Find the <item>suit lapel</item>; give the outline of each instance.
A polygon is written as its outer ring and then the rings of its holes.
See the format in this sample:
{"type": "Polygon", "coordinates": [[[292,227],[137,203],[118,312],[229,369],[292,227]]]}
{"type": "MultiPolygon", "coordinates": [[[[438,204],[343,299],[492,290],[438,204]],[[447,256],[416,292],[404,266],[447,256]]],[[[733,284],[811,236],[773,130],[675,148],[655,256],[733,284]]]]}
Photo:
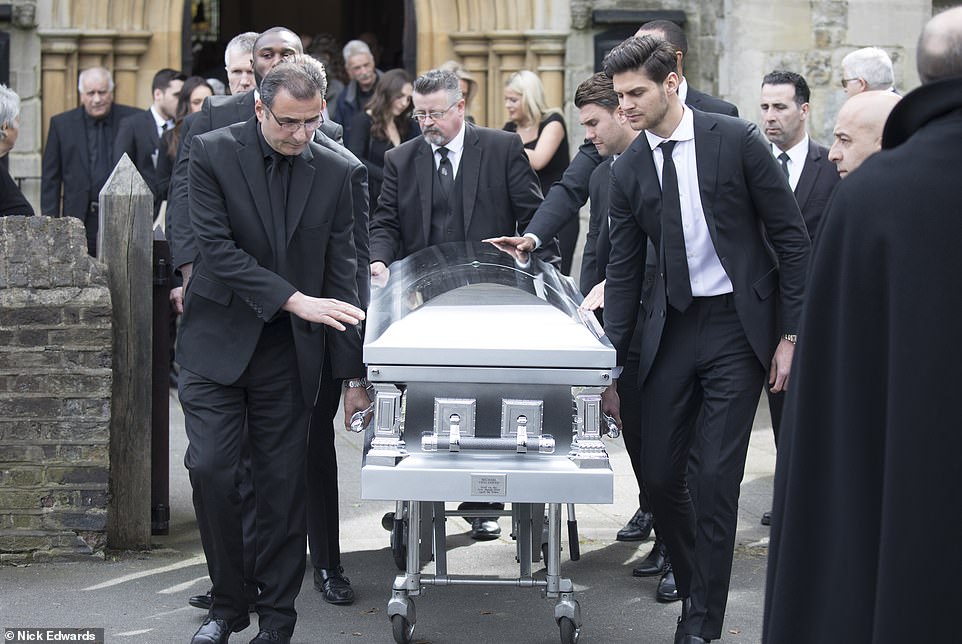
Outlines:
{"type": "Polygon", "coordinates": [[[465,234],[468,233],[475,205],[480,173],[482,151],[478,145],[478,135],[471,125],[466,125],[465,140],[458,172],[461,179],[464,228],[465,234]]]}
{"type": "Polygon", "coordinates": [[[809,139],[809,149],[797,184],[795,190],[796,201],[800,209],[803,209],[807,201],[816,182],[819,170],[817,163],[819,156],[818,152],[814,145],[814,142],[809,139]]]}
{"type": "Polygon", "coordinates": [[[713,242],[717,242],[717,236],[716,223],[712,206],[717,183],[717,175],[720,165],[721,135],[715,131],[715,122],[700,112],[694,111],[694,121],[696,164],[702,206],[713,242]]]}
{"type": "Polygon", "coordinates": [[[315,167],[313,163],[314,156],[309,144],[305,151],[295,159],[292,169],[291,181],[288,193],[286,220],[286,244],[288,245],[302,217],[311,189],[315,173],[315,167]]]}
{"type": "Polygon", "coordinates": [[[237,151],[237,157],[249,191],[267,237],[273,244],[274,238],[271,207],[266,176],[264,159],[261,153],[260,146],[257,140],[256,118],[253,122],[248,122],[236,137],[241,145],[237,151]]]}
{"type": "Polygon", "coordinates": [[[72,124],[73,130],[78,133],[77,138],[80,149],[79,153],[76,155],[79,159],[84,169],[84,175],[89,176],[91,171],[89,155],[90,145],[88,139],[89,132],[84,117],[84,107],[81,106],[75,109],[75,117],[72,124]]]}
{"type": "Polygon", "coordinates": [[[425,247],[430,245],[432,206],[431,200],[434,174],[435,169],[434,165],[432,149],[429,143],[424,138],[418,147],[414,160],[416,170],[417,186],[422,219],[422,229],[425,247]]]}

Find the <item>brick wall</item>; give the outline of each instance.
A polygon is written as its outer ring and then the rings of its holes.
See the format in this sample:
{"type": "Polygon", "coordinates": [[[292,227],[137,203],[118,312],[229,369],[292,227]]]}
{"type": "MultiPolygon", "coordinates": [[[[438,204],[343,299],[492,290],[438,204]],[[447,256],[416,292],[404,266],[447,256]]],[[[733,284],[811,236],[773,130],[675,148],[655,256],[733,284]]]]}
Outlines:
{"type": "Polygon", "coordinates": [[[111,303],[103,265],[87,255],[83,224],[75,218],[0,217],[0,561],[26,561],[75,556],[103,556],[106,533],[109,460],[108,454],[111,382],[111,303]]]}

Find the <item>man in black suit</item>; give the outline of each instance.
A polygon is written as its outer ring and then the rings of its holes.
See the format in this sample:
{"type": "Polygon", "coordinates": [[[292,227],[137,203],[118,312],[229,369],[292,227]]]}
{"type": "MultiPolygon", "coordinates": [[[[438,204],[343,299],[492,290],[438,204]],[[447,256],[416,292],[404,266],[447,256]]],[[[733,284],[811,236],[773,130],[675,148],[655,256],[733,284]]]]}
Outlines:
{"type": "Polygon", "coordinates": [[[187,77],[181,72],[168,68],[163,68],[154,75],[152,83],[153,102],[149,108],[125,119],[121,122],[113,145],[113,161],[114,165],[126,153],[139,171],[154,195],[154,214],[158,213],[164,196],[158,185],[156,170],[160,141],[163,133],[174,126],[174,119],[181,88],[187,77]]]}
{"type": "MultiPolygon", "coordinates": [[[[787,71],[773,71],[765,76],[762,83],[760,107],[764,132],[771,145],[771,150],[789,181],[806,224],[810,239],[814,240],[823,212],[836,185],[840,180],[834,165],[828,158],[828,149],[812,140],[806,132],[810,93],[806,80],[799,74],[787,71]]],[[[767,394],[776,446],[778,441],[785,395],[768,390],[767,394]]],[[[760,522],[770,526],[771,512],[765,512],[760,522]]]]}
{"type": "MultiPolygon", "coordinates": [[[[530,241],[499,239],[498,243],[510,243],[520,250],[529,251],[540,245],[540,240],[552,238],[572,218],[578,216],[578,212],[588,199],[588,185],[591,174],[602,160],[593,144],[586,142],[580,148],[559,182],[550,191],[536,213],[526,233],[530,241]]],[[[738,117],[738,108],[733,104],[691,88],[683,76],[683,61],[688,49],[688,41],[683,29],[674,22],[666,20],[656,20],[645,23],[636,31],[636,36],[649,35],[669,42],[675,49],[678,76],[681,80],[679,96],[686,105],[702,111],[738,117]]],[[[645,518],[637,513],[619,533],[619,540],[643,540],[645,518]]]]}
{"type": "MultiPolygon", "coordinates": [[[[371,220],[370,240],[371,276],[383,276],[390,264],[426,247],[449,241],[481,240],[487,237],[518,234],[524,230],[543,198],[537,177],[530,165],[519,138],[507,132],[480,127],[464,122],[465,103],[456,74],[433,69],[415,80],[413,94],[414,116],[421,124],[422,136],[402,144],[385,155],[384,181],[379,202],[371,220]]],[[[471,537],[480,540],[496,539],[501,531],[495,517],[467,517],[472,526],[471,537]]],[[[503,509],[503,504],[464,503],[459,509],[503,509]]]]}
{"type": "MultiPolygon", "coordinates": [[[[312,416],[308,444],[308,531],[316,588],[329,603],[345,604],[353,602],[354,593],[341,568],[338,529],[337,470],[333,421],[341,395],[341,380],[331,376],[330,365],[326,361],[315,412],[312,416]]],[[[188,282],[197,249],[187,205],[186,171],[194,136],[250,118],[254,111],[255,97],[252,91],[240,95],[209,98],[202,110],[185,121],[185,131],[171,183],[170,200],[167,211],[168,229],[174,265],[188,282]]],[[[357,264],[355,280],[362,308],[367,306],[369,295],[367,240],[368,236],[368,202],[367,173],[363,164],[339,143],[341,128],[339,124],[326,122],[314,134],[316,142],[343,157],[351,164],[355,229],[354,234],[357,264]]],[[[298,64],[319,65],[316,60],[302,55],[300,38],[288,28],[275,27],[263,32],[254,43],[252,56],[255,81],[258,85],[267,72],[283,60],[297,60],[298,64]]],[[[182,310],[181,289],[173,289],[171,296],[176,309],[182,310]]],[[[203,604],[203,596],[191,597],[192,605],[203,604]]]]}
{"type": "Polygon", "coordinates": [[[89,255],[96,256],[99,225],[99,193],[112,170],[112,144],[121,120],[138,112],[136,108],[113,103],[114,84],[109,71],[101,66],[82,70],[79,76],[78,84],[81,106],[52,117],[42,161],[42,180],[41,213],[52,217],[73,216],[84,222],[89,255]]]}
{"type": "MultiPolygon", "coordinates": [[[[612,248],[605,290],[605,330],[618,352],[618,364],[625,365],[632,335],[636,331],[649,238],[658,254],[654,282],[640,322],[641,339],[638,380],[641,390],[642,469],[652,507],[672,560],[678,592],[684,603],[674,642],[692,644],[720,638],[727,598],[737,518],[737,501],[754,414],[766,375],[775,392],[786,388],[802,301],[810,244],[804,223],[787,181],[756,126],[741,120],[686,108],[679,98],[674,46],[646,35],[630,38],[613,49],[604,59],[604,71],[611,76],[623,110],[633,128],[644,131],[612,167],[610,206],[612,248]]],[[[603,393],[603,407],[620,421],[617,382],[603,393]]]]}
{"type": "MultiPolygon", "coordinates": [[[[213,586],[213,602],[209,615],[192,640],[192,644],[222,643],[250,622],[245,592],[241,505],[235,481],[243,441],[249,441],[256,498],[257,561],[259,632],[251,644],[289,643],[296,619],[294,600],[301,586],[306,539],[305,450],[310,415],[317,396],[325,354],[329,354],[333,376],[343,379],[363,375],[360,331],[354,327],[365,316],[357,304],[351,162],[311,140],[314,130],[321,125],[325,79],[321,68],[308,65],[281,64],[263,78],[253,119],[195,137],[189,165],[189,208],[199,254],[187,290],[177,358],[182,368],[179,391],[190,443],[185,461],[189,470],[213,586]],[[338,330],[325,337],[325,325],[338,330]]],[[[345,393],[345,419],[370,403],[364,387],[349,387],[345,393]]]]}

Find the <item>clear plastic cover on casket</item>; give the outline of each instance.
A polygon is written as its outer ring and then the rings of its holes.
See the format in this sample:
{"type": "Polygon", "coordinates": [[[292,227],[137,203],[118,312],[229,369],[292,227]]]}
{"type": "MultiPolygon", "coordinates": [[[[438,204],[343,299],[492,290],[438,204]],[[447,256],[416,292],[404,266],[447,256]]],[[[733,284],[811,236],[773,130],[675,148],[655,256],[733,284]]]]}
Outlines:
{"type": "Polygon", "coordinates": [[[372,280],[372,300],[368,311],[364,357],[376,394],[374,419],[369,428],[362,471],[362,497],[372,499],[611,503],[613,479],[601,435],[600,393],[610,382],[616,355],[593,314],[577,308],[582,298],[571,280],[536,258],[505,253],[486,243],[449,243],[425,249],[391,265],[386,280],[372,280]],[[594,482],[579,481],[573,472],[589,476],[594,482]]]}

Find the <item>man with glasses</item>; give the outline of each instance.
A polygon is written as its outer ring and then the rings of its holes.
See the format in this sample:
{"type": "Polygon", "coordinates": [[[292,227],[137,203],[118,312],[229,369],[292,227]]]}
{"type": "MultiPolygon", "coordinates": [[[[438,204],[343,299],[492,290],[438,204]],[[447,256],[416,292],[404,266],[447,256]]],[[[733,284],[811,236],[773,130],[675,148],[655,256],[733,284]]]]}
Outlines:
{"type": "MultiPolygon", "coordinates": [[[[386,152],[383,185],[379,202],[371,218],[370,253],[372,277],[384,276],[390,264],[428,246],[454,241],[479,241],[491,237],[521,235],[542,200],[538,179],[529,162],[519,137],[507,132],[477,126],[465,121],[465,103],[456,74],[447,71],[432,70],[416,79],[413,85],[414,117],[421,127],[422,135],[386,152]]],[[[496,539],[501,533],[495,517],[469,517],[472,538],[479,540],[496,539]]],[[[503,509],[503,504],[462,504],[461,509],[503,509]]]]}
{"type": "MultiPolygon", "coordinates": [[[[250,623],[245,585],[242,510],[236,482],[244,442],[249,444],[256,499],[256,560],[254,574],[260,591],[256,601],[259,632],[251,644],[289,643],[296,620],[294,602],[302,583],[306,544],[305,443],[327,353],[334,378],[360,378],[364,373],[358,324],[363,318],[356,287],[356,252],[353,239],[352,162],[313,141],[313,133],[321,124],[326,79],[320,66],[284,62],[270,71],[261,83],[253,119],[195,137],[189,167],[189,208],[198,254],[186,298],[177,357],[181,365],[180,394],[189,442],[185,463],[190,472],[194,501],[213,587],[210,614],[192,639],[192,644],[226,643],[231,633],[245,629],[250,623]]],[[[345,421],[371,403],[363,387],[350,387],[344,392],[345,421]]]]}
{"type": "MultiPolygon", "coordinates": [[[[308,528],[316,588],[329,603],[344,604],[353,601],[354,593],[341,569],[338,528],[337,472],[333,422],[341,395],[341,380],[332,376],[329,362],[325,359],[320,390],[312,419],[308,444],[308,528]]],[[[198,135],[248,119],[254,116],[255,90],[237,95],[209,98],[200,113],[188,116],[184,124],[184,135],[172,179],[167,214],[169,238],[174,266],[182,275],[185,287],[172,289],[171,300],[177,312],[183,312],[183,294],[198,252],[187,204],[187,171],[193,138],[198,135]]],[[[352,198],[357,269],[355,279],[362,308],[367,307],[369,288],[367,243],[368,213],[367,172],[365,166],[340,144],[341,125],[324,120],[314,132],[314,141],[345,158],[351,165],[352,198]]],[[[323,66],[313,58],[303,55],[300,37],[289,29],[276,26],[260,34],[254,42],[250,56],[257,86],[273,67],[286,59],[305,66],[317,67],[323,75],[323,66]]],[[[250,570],[256,555],[253,533],[253,493],[245,467],[240,477],[240,493],[245,502],[247,521],[245,535],[250,570]]],[[[208,595],[197,595],[190,598],[191,605],[206,609],[210,603],[208,595]]],[[[256,598],[256,590],[251,583],[250,600],[256,598]]]]}
{"type": "Polygon", "coordinates": [[[893,64],[891,59],[885,51],[877,47],[865,47],[851,52],[842,59],[842,77],[840,81],[841,86],[849,97],[868,91],[888,91],[895,92],[893,64]]]}

